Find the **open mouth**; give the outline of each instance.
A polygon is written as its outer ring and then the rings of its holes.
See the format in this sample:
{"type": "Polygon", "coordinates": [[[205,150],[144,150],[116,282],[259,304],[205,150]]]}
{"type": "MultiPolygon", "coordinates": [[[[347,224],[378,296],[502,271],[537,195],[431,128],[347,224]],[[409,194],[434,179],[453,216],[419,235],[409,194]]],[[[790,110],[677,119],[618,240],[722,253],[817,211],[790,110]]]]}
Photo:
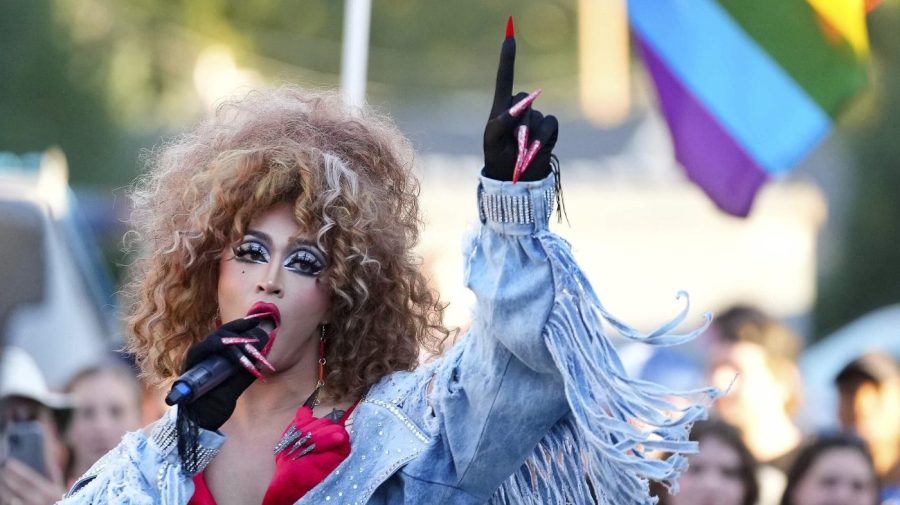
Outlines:
{"type": "Polygon", "coordinates": [[[280,326],[280,313],[276,305],[264,302],[257,302],[251,306],[246,315],[248,317],[257,317],[262,319],[261,325],[267,323],[272,328],[265,328],[268,332],[280,326]]]}
{"type": "Polygon", "coordinates": [[[276,305],[264,302],[257,302],[251,306],[245,317],[255,317],[260,318],[260,327],[269,334],[269,340],[261,351],[263,355],[267,355],[276,337],[278,329],[280,325],[280,313],[276,305]]]}

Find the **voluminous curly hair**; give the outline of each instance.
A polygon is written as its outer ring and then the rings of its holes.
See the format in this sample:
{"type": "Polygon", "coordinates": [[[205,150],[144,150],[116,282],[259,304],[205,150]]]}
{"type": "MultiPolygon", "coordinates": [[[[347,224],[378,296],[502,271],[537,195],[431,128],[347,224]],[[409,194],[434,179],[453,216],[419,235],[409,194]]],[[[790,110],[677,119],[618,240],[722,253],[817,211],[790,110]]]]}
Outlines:
{"type": "Polygon", "coordinates": [[[288,85],[275,89],[252,92],[243,99],[225,102],[193,131],[160,146],[148,158],[148,171],[134,184],[132,220],[133,229],[125,248],[138,251],[133,277],[124,290],[130,306],[128,347],[146,374],[163,382],[179,374],[187,349],[214,329],[217,310],[217,285],[221,252],[241,238],[252,220],[278,203],[290,203],[299,226],[312,234],[329,261],[324,280],[330,285],[332,302],[327,349],[327,394],[336,400],[356,398],[388,373],[415,368],[421,348],[438,353],[448,333],[441,321],[443,307],[420,271],[421,259],[411,251],[419,236],[418,197],[419,185],[412,173],[413,155],[409,143],[390,121],[367,110],[350,109],[335,92],[312,92],[288,85]]]}

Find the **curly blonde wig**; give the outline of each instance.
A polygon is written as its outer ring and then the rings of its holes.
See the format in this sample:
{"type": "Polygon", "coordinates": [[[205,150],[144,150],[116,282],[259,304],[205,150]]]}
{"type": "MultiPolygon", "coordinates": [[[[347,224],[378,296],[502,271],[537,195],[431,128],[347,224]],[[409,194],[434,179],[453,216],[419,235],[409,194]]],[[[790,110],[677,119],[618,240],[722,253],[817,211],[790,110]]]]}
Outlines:
{"type": "Polygon", "coordinates": [[[332,297],[327,352],[327,393],[336,400],[356,398],[387,374],[416,367],[421,347],[436,354],[448,334],[441,321],[443,307],[420,271],[420,258],[411,251],[419,238],[418,183],[412,174],[413,154],[408,142],[390,121],[369,111],[349,109],[336,94],[285,87],[251,93],[243,99],[226,102],[190,133],[162,145],[149,157],[148,172],[137,181],[133,190],[132,234],[129,248],[139,250],[132,280],[124,290],[132,308],[128,318],[129,346],[146,374],[163,381],[178,375],[187,349],[215,328],[219,261],[223,250],[241,238],[252,220],[278,203],[289,202],[300,227],[311,232],[328,259],[327,275],[332,297]]]}

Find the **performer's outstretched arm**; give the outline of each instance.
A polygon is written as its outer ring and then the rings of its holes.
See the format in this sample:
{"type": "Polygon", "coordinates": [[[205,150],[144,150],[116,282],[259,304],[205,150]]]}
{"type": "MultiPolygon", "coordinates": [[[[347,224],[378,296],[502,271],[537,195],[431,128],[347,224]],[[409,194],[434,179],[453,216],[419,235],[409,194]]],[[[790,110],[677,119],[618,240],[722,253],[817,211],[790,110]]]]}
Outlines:
{"type": "MultiPolygon", "coordinates": [[[[504,42],[493,109],[485,133],[485,167],[478,192],[479,210],[483,225],[467,251],[466,282],[478,297],[471,330],[445,358],[436,375],[428,399],[434,412],[425,421],[436,437],[428,455],[411,462],[403,472],[409,486],[446,487],[448,496],[464,493],[479,503],[494,499],[501,503],[643,503],[648,500],[647,479],[672,481],[685,465],[680,454],[696,448],[686,440],[691,422],[706,415],[703,406],[715,393],[711,389],[686,393],[689,407],[675,407],[671,393],[662,387],[629,379],[603,330],[603,320],[625,337],[666,346],[693,338],[701,329],[683,335],[669,333],[685,318],[687,307],[674,319],[654,332],[643,335],[613,318],[600,303],[572,255],[567,243],[547,229],[557,196],[557,176],[551,174],[551,153],[558,127],[555,117],[542,115],[527,104],[522,111],[514,105],[534,96],[522,93],[510,99],[515,43],[510,37],[504,42]],[[540,142],[530,165],[522,169],[521,126],[540,142]],[[649,453],[660,448],[676,455],[665,461],[648,458],[649,453]]],[[[525,160],[533,141],[525,140],[525,160]]]]}

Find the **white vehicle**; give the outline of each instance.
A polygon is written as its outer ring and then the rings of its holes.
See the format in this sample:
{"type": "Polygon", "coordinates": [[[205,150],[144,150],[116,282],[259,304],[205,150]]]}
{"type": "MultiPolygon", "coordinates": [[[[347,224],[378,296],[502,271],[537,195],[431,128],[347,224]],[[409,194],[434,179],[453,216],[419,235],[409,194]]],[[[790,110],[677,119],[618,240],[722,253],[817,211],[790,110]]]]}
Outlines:
{"type": "Polygon", "coordinates": [[[51,387],[59,388],[78,370],[97,361],[119,341],[110,277],[101,265],[93,235],[86,225],[80,222],[77,204],[67,182],[67,166],[62,151],[52,149],[42,154],[36,153],[21,156],[0,152],[0,292],[0,341],[25,349],[37,362],[51,387]]]}

